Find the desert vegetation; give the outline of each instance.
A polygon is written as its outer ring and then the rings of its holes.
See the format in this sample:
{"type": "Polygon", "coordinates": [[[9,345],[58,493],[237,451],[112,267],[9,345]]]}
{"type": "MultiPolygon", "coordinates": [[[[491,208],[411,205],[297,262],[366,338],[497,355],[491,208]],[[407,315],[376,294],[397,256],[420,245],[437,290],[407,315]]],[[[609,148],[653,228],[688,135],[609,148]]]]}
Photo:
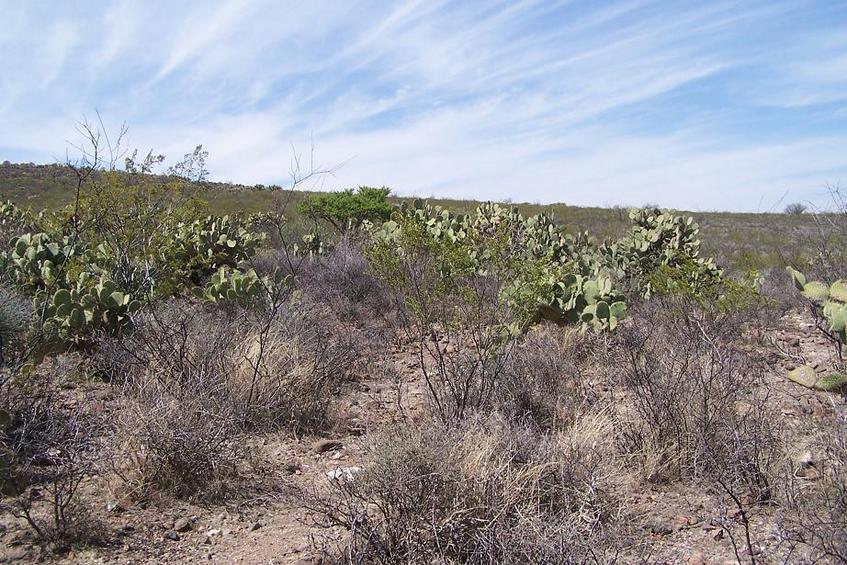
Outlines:
{"type": "MultiPolygon", "coordinates": [[[[235,199],[261,193],[261,203],[218,213],[220,188],[206,182],[206,154],[200,147],[167,169],[161,156],[121,153],[90,128],[82,160],[26,177],[63,194],[41,209],[12,192],[0,207],[0,531],[6,560],[169,562],[203,558],[221,562],[380,563],[833,563],[847,561],[847,416],[843,351],[847,321],[847,288],[842,278],[847,210],[834,191],[837,214],[706,215],[711,241],[689,215],[653,207],[597,212],[594,233],[582,218],[524,206],[392,200],[388,188],[365,187],[321,194],[295,192],[299,181],[317,172],[295,173],[291,189],[228,187],[235,199]],[[749,230],[763,238],[733,238],[721,226],[749,230]]],[[[33,168],[3,164],[0,173],[7,184],[33,168]]]]}

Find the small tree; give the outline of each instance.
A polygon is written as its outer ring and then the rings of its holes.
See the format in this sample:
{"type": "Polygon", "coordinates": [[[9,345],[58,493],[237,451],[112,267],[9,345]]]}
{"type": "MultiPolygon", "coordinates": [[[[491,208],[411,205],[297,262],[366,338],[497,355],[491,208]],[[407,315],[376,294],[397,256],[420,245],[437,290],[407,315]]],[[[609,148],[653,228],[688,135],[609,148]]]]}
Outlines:
{"type": "Polygon", "coordinates": [[[796,202],[790,204],[785,207],[784,212],[791,215],[800,215],[807,211],[807,206],[800,202],[796,202]]]}
{"type": "Polygon", "coordinates": [[[316,221],[322,220],[327,222],[340,233],[359,227],[365,220],[383,222],[388,219],[393,208],[388,200],[390,189],[384,187],[378,188],[361,186],[355,191],[351,189],[334,192],[309,194],[298,206],[298,211],[316,221]]]}

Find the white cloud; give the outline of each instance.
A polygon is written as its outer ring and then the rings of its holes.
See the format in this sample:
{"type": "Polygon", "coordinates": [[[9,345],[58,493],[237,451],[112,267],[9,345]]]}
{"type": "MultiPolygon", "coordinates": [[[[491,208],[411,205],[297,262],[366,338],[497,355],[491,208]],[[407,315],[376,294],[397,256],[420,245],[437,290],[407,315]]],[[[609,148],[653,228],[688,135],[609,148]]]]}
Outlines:
{"type": "Polygon", "coordinates": [[[840,21],[807,2],[719,2],[697,5],[649,1],[588,4],[534,0],[494,3],[437,1],[314,3],[232,0],[222,4],[125,1],[103,11],[14,5],[3,14],[11,24],[0,45],[8,54],[0,63],[0,151],[46,161],[62,154],[80,113],[98,108],[109,120],[129,120],[132,140],[142,148],[152,147],[176,157],[202,142],[211,152],[210,167],[215,178],[247,182],[280,182],[287,177],[292,143],[305,150],[313,139],[322,164],[347,163],[327,185],[387,184],[400,193],[591,204],[657,202],[680,207],[754,209],[790,190],[794,199],[813,198],[823,185],[845,175],[842,147],[847,138],[845,107],[847,66],[846,15],[840,21]],[[796,111],[812,107],[826,115],[813,124],[796,111]],[[737,121],[739,117],[762,126],[762,132],[748,130],[737,121]]]}

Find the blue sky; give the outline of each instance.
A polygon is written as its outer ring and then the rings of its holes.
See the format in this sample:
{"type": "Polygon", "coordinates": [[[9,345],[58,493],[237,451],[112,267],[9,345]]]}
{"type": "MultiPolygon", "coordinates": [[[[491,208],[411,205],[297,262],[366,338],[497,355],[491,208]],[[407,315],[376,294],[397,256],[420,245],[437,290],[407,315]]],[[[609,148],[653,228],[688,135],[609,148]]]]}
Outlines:
{"type": "Polygon", "coordinates": [[[130,144],[178,158],[201,142],[210,153],[211,178],[247,183],[286,183],[293,146],[307,155],[313,146],[316,164],[336,170],[316,188],[331,189],[362,184],[390,186],[396,193],[588,205],[637,205],[648,201],[691,210],[769,210],[800,199],[825,206],[827,186],[847,183],[847,1],[681,2],[636,0],[628,2],[534,1],[287,2],[279,0],[200,2],[49,2],[0,0],[0,160],[51,162],[64,159],[77,121],[97,109],[111,128],[128,123],[130,144]]]}

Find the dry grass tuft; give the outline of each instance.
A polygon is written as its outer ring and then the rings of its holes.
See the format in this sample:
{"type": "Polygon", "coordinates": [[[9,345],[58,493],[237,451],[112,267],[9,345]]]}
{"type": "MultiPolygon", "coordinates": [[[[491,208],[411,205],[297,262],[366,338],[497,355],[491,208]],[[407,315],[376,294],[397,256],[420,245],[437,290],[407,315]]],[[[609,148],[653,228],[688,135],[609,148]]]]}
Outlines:
{"type": "Polygon", "coordinates": [[[584,417],[564,431],[547,434],[493,415],[467,419],[458,427],[432,423],[437,429],[404,428],[387,431],[374,440],[367,468],[351,480],[335,480],[332,495],[307,497],[306,505],[315,510],[326,525],[341,525],[351,532],[346,546],[333,558],[346,563],[415,563],[446,562],[479,563],[568,563],[605,562],[625,543],[624,494],[628,485],[627,475],[615,452],[612,420],[603,412],[584,417]]]}

